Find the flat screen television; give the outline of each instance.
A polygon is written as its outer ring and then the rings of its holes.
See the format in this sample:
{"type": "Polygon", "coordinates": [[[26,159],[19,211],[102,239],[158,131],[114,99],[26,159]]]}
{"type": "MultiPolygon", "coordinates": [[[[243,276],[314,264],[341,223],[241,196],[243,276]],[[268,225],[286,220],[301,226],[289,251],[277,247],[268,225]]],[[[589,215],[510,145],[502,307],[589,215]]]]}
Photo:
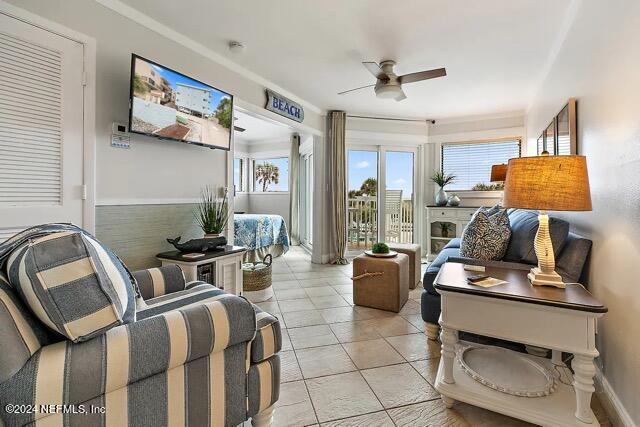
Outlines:
{"type": "Polygon", "coordinates": [[[232,95],[134,54],[131,63],[129,123],[130,132],[212,148],[229,150],[230,146],[233,104],[232,95]]]}

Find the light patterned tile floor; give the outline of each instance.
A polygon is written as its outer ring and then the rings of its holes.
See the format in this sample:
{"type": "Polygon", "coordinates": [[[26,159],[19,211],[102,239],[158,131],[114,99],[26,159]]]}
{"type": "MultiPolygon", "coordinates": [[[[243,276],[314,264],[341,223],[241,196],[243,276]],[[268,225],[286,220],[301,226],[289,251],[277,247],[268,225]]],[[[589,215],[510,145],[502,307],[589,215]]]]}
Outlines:
{"type": "Polygon", "coordinates": [[[274,427],[319,425],[326,426],[365,426],[528,425],[520,421],[461,403],[456,403],[452,409],[445,408],[433,386],[439,359],[439,345],[426,339],[420,312],[421,287],[410,292],[409,301],[399,314],[362,307],[354,307],[352,301],[351,266],[312,265],[309,255],[302,249],[294,247],[285,255],[274,260],[273,284],[275,292],[274,298],[259,304],[264,310],[274,314],[287,326],[283,333],[281,396],[276,405],[274,427]]]}

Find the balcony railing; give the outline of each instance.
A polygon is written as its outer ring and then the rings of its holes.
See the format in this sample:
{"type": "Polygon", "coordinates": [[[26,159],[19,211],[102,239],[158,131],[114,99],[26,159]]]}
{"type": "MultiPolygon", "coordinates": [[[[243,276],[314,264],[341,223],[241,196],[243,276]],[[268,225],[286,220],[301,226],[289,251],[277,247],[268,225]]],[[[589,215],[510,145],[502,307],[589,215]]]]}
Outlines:
{"type": "MultiPolygon", "coordinates": [[[[361,196],[348,199],[348,250],[361,250],[370,249],[374,243],[378,241],[377,233],[378,229],[377,219],[378,215],[378,205],[376,196],[361,196]]],[[[413,241],[413,203],[411,199],[406,199],[394,204],[387,201],[384,241],[394,243],[409,243],[413,241]]]]}

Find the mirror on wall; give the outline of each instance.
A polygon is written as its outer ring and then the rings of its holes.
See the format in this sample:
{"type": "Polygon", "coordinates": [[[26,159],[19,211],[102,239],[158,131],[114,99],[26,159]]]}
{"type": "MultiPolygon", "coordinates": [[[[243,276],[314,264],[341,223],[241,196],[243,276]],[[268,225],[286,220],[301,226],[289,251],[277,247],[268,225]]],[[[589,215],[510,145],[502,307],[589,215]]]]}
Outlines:
{"type": "Polygon", "coordinates": [[[570,98],[567,103],[553,119],[537,139],[537,154],[539,155],[546,151],[551,155],[572,155],[577,154],[577,129],[576,102],[575,98],[570,98]]]}

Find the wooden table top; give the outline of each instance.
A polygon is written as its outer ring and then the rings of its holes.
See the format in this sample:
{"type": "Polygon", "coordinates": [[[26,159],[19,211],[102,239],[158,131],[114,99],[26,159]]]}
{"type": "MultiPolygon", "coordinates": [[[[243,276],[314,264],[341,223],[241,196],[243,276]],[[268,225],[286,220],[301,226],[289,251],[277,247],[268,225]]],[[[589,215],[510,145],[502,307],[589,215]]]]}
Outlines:
{"type": "Polygon", "coordinates": [[[447,262],[442,266],[434,282],[435,289],[443,291],[464,293],[493,298],[505,299],[517,301],[551,306],[575,310],[599,313],[605,313],[609,310],[588,291],[580,285],[567,284],[565,289],[548,286],[533,286],[527,278],[528,270],[521,270],[487,267],[484,273],[464,270],[464,264],[447,262]],[[479,274],[483,274],[506,281],[507,283],[487,288],[469,284],[465,278],[479,274]]]}
{"type": "Polygon", "coordinates": [[[187,252],[173,251],[160,253],[156,255],[157,258],[162,259],[185,262],[186,263],[191,262],[195,263],[228,255],[235,253],[246,251],[246,247],[225,245],[227,246],[219,247],[214,250],[203,252],[196,251],[194,252],[187,252]],[[188,253],[203,253],[206,255],[196,258],[185,258],[183,255],[188,253]]]}

